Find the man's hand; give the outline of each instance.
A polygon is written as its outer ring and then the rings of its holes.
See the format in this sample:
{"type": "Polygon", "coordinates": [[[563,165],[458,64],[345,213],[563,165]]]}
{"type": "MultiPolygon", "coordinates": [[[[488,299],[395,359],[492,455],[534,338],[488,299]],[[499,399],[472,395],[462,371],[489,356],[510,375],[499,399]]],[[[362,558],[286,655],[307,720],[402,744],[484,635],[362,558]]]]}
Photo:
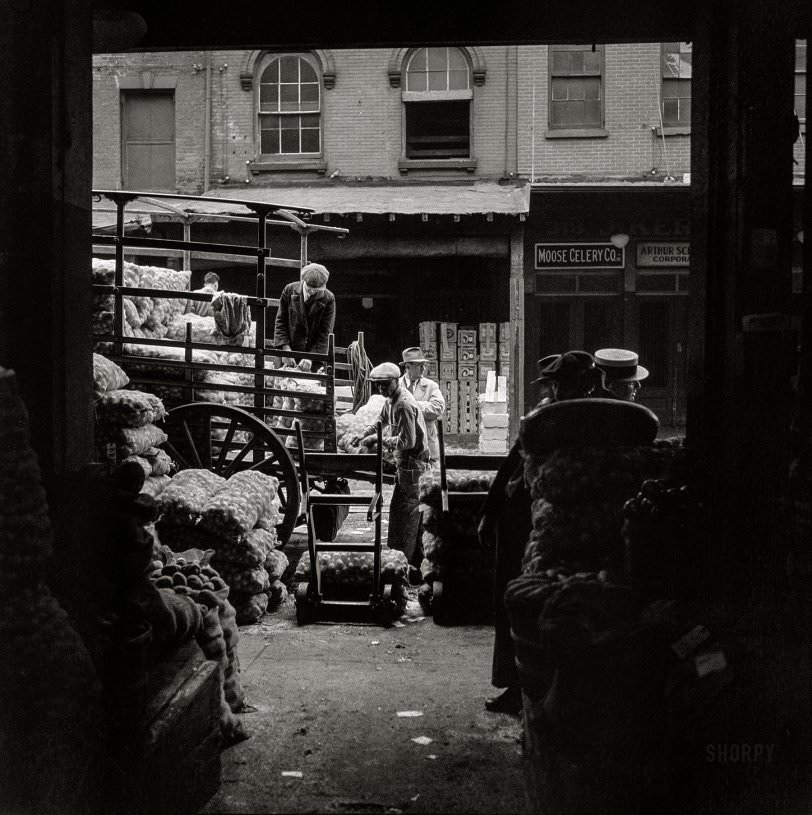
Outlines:
{"type": "Polygon", "coordinates": [[[477,536],[481,547],[488,550],[495,548],[496,538],[496,519],[493,515],[484,514],[480,519],[477,530],[477,536]]]}
{"type": "Polygon", "coordinates": [[[362,439],[361,444],[365,447],[370,448],[374,446],[377,442],[377,434],[369,434],[362,439]]]}

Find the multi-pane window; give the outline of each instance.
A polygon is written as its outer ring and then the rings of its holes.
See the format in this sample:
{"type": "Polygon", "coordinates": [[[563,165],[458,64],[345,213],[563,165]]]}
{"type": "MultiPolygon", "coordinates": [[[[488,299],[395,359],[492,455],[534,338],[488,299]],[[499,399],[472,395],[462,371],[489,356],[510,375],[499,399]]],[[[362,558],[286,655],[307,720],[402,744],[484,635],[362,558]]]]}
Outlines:
{"type": "Polygon", "coordinates": [[[456,47],[431,47],[418,49],[410,55],[406,66],[403,98],[405,111],[405,152],[408,159],[431,158],[468,158],[470,154],[470,107],[472,96],[469,62],[463,52],[456,47]]]}
{"type": "Polygon", "coordinates": [[[807,40],[796,40],[795,53],[795,75],[794,106],[795,112],[800,122],[805,122],[806,116],[806,70],[807,40]]]}
{"type": "Polygon", "coordinates": [[[662,44],[661,54],[662,74],[662,123],[664,127],[690,127],[691,111],[692,47],[690,42],[671,42],[662,44]]]}
{"type": "Polygon", "coordinates": [[[320,82],[318,72],[307,57],[300,55],[281,55],[271,57],[260,73],[258,114],[259,118],[260,153],[267,156],[314,154],[321,152],[320,82]]]}
{"type": "Polygon", "coordinates": [[[550,64],[550,128],[603,128],[603,98],[602,85],[603,63],[603,47],[599,45],[552,45],[549,50],[550,64]]]}

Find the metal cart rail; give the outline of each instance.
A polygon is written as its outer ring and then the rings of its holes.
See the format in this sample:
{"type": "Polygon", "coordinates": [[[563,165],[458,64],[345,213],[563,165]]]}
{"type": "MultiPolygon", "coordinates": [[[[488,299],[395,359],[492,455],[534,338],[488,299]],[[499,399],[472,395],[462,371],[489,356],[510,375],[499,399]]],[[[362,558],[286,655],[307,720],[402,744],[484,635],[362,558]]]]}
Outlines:
{"type": "MultiPolygon", "coordinates": [[[[307,262],[307,239],[312,232],[323,231],[344,235],[348,229],[310,224],[306,220],[311,210],[269,203],[150,192],[96,190],[95,201],[110,200],[115,208],[115,232],[95,231],[92,238],[94,249],[112,251],[115,259],[112,279],[92,284],[95,297],[112,298],[111,329],[94,331],[94,343],[127,372],[133,385],[159,389],[169,412],[163,426],[170,439],[165,446],[181,468],[202,467],[227,475],[242,469],[255,469],[278,477],[282,520],[276,531],[283,546],[300,517],[300,489],[297,471],[294,420],[312,420],[317,429],[298,430],[309,443],[322,444],[328,453],[336,450],[336,380],[350,382],[352,364],[336,362],[336,354],[350,349],[336,349],[333,334],[329,337],[327,353],[297,352],[288,355],[268,346],[268,329],[280,300],[266,296],[268,266],[299,268],[307,262]],[[255,324],[254,341],[250,346],[193,342],[192,326],[187,322],[184,340],[133,336],[125,330],[124,297],[149,297],[170,300],[210,301],[210,295],[181,290],[125,286],[124,252],[150,252],[181,256],[186,270],[193,254],[256,259],[256,296],[244,296],[255,324]],[[182,203],[194,201],[247,211],[243,214],[205,215],[255,223],[257,239],[253,246],[192,241],[190,211],[180,208],[182,203]],[[170,209],[184,222],[183,240],[151,237],[126,228],[125,209],[139,207],[170,209]],[[300,259],[273,257],[267,240],[267,228],[292,230],[300,236],[300,259]],[[320,393],[300,392],[277,381],[292,378],[315,382],[324,390],[320,393]],[[241,395],[239,408],[205,400],[211,391],[241,395]],[[205,374],[247,374],[247,382],[201,381],[205,374]],[[294,370],[283,365],[284,356],[310,361],[317,371],[294,370]],[[309,411],[279,407],[280,399],[307,399],[309,411]],[[230,362],[212,361],[221,359],[224,351],[231,357],[230,362]],[[242,358],[235,365],[233,354],[242,358]],[[268,423],[278,419],[273,429],[268,423]]],[[[363,356],[363,334],[359,334],[358,345],[363,356]]]]}
{"type": "Polygon", "coordinates": [[[301,625],[321,619],[333,619],[353,611],[362,612],[365,618],[384,625],[392,625],[397,606],[391,598],[392,585],[383,585],[381,560],[382,540],[383,485],[382,425],[379,421],[376,426],[377,452],[368,454],[322,453],[305,450],[300,424],[297,420],[294,424],[297,435],[299,454],[299,470],[304,513],[306,517],[310,575],[308,581],[300,583],[295,594],[297,622],[301,625]],[[364,599],[337,598],[326,591],[322,577],[319,554],[325,552],[339,552],[351,554],[371,553],[374,557],[368,597],[364,599]],[[314,509],[320,506],[342,506],[365,506],[367,521],[374,524],[373,540],[365,542],[327,542],[317,539],[314,509]],[[362,472],[374,472],[374,490],[372,495],[350,495],[339,493],[315,492],[312,488],[310,461],[323,473],[342,474],[357,473],[360,466],[362,472]]]}

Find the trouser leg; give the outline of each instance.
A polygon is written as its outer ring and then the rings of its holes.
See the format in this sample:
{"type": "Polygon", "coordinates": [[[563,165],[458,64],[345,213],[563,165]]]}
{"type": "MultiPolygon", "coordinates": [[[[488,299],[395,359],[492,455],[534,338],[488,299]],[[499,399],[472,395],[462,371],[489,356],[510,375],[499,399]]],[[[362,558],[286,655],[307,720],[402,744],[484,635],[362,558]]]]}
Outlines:
{"type": "Polygon", "coordinates": [[[389,522],[387,541],[388,547],[403,551],[409,563],[413,564],[417,551],[420,516],[418,508],[418,484],[422,469],[409,469],[398,467],[397,478],[390,505],[389,522]]]}

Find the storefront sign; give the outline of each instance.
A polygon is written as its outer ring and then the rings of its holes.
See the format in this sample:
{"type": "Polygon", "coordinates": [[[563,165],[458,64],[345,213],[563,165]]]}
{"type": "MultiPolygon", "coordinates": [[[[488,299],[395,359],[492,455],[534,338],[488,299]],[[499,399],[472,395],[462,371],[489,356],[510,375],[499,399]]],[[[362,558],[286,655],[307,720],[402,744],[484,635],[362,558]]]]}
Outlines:
{"type": "Polygon", "coordinates": [[[670,267],[688,267],[690,263],[690,244],[687,240],[683,242],[637,242],[637,266],[647,268],[670,267]]]}
{"type": "Polygon", "coordinates": [[[559,269],[585,269],[608,268],[621,269],[625,264],[625,250],[610,243],[536,243],[535,248],[535,266],[536,270],[559,269]]]}

